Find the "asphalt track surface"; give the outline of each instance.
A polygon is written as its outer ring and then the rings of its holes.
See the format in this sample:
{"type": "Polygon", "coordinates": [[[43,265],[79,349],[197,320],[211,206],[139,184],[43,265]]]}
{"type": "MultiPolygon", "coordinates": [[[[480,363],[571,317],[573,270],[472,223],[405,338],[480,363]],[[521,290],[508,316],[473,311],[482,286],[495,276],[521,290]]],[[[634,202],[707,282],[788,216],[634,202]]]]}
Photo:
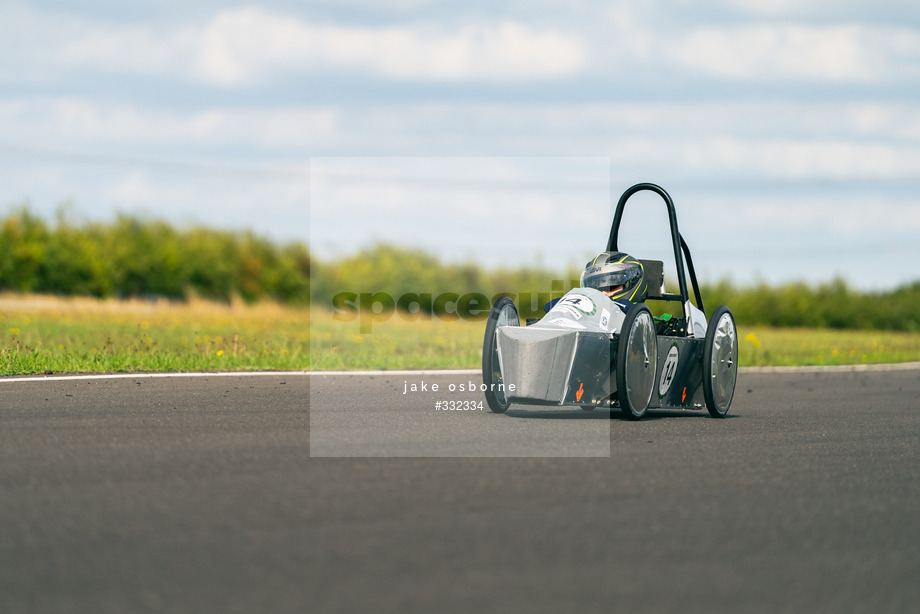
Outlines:
{"type": "Polygon", "coordinates": [[[60,380],[0,379],[0,612],[917,612],[920,590],[920,366],[895,370],[787,372],[742,371],[729,418],[714,420],[704,412],[652,412],[641,423],[609,418],[609,413],[512,406],[508,413],[435,411],[435,396],[401,394],[405,381],[465,382],[468,375],[315,375],[301,374],[60,380]],[[513,457],[487,456],[504,438],[513,457]],[[310,421],[324,411],[320,433],[311,433],[310,421]]]}

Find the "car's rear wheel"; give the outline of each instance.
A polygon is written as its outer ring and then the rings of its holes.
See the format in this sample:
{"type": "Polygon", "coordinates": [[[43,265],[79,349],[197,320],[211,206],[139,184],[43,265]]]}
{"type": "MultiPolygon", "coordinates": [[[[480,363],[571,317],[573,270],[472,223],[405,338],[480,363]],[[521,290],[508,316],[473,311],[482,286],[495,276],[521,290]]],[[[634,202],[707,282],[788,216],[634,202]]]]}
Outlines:
{"type": "Polygon", "coordinates": [[[520,326],[520,319],[517,310],[512,300],[508,297],[501,297],[494,304],[487,319],[482,352],[482,378],[486,387],[485,396],[487,403],[492,411],[496,413],[504,413],[511,404],[507,399],[505,395],[497,343],[497,330],[504,326],[520,326]]]}
{"type": "Polygon", "coordinates": [[[737,379],[738,343],[737,331],[733,315],[727,306],[720,306],[715,311],[709,321],[703,352],[703,390],[707,408],[712,417],[719,418],[725,417],[731,404],[737,379]]]}
{"type": "Polygon", "coordinates": [[[645,413],[649,405],[654,387],[657,367],[657,339],[654,320],[648,307],[644,304],[637,304],[632,306],[627,313],[620,332],[616,354],[616,369],[617,397],[621,410],[625,417],[631,420],[639,420],[645,413]]]}

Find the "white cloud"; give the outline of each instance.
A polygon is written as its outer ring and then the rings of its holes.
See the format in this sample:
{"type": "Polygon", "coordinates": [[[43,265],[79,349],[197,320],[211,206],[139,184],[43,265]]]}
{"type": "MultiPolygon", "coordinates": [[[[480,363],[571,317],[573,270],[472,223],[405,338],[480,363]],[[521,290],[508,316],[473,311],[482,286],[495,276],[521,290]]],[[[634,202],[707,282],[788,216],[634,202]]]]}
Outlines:
{"type": "Polygon", "coordinates": [[[584,258],[583,252],[606,240],[609,191],[609,173],[606,159],[578,158],[491,157],[473,158],[382,158],[317,158],[311,161],[310,186],[310,221],[311,245],[323,258],[371,244],[376,240],[424,247],[452,261],[467,258],[495,265],[533,263],[536,254],[552,254],[554,264],[584,258]],[[584,188],[575,192],[564,189],[574,183],[584,188]],[[601,220],[602,224],[584,223],[592,218],[601,220]]]}
{"type": "Polygon", "coordinates": [[[905,22],[916,13],[917,5],[914,0],[886,0],[882,3],[871,3],[864,0],[772,0],[768,2],[763,0],[677,0],[678,3],[687,5],[697,12],[704,14],[714,10],[720,12],[736,12],[750,16],[773,18],[825,19],[829,14],[840,20],[889,19],[893,14],[905,22]]]}
{"type": "Polygon", "coordinates": [[[868,196],[854,197],[844,198],[797,198],[791,200],[757,197],[749,197],[737,213],[745,220],[747,228],[757,228],[762,232],[769,227],[781,231],[811,230],[818,241],[834,238],[840,241],[856,241],[857,246],[868,238],[872,243],[881,239],[894,243],[920,232],[920,208],[912,199],[895,199],[868,196]]]}
{"type": "Polygon", "coordinates": [[[180,68],[197,46],[195,38],[191,32],[169,33],[157,32],[145,26],[130,26],[108,27],[92,25],[82,29],[63,41],[57,52],[56,62],[61,66],[70,67],[103,69],[138,74],[170,74],[180,68]]]}
{"type": "Polygon", "coordinates": [[[585,202],[605,202],[609,194],[609,165],[606,158],[434,157],[313,158],[310,167],[311,192],[318,194],[335,194],[336,207],[345,206],[357,217],[372,210],[398,211],[400,216],[423,217],[432,210],[433,200],[440,207],[462,210],[465,217],[477,223],[501,222],[511,224],[520,219],[520,205],[525,208],[531,221],[551,222],[554,211],[546,207],[549,200],[562,198],[567,201],[565,216],[555,218],[557,224],[574,223],[585,213],[585,202]],[[515,207],[505,207],[509,194],[514,194],[515,207]]]}
{"type": "Polygon", "coordinates": [[[186,26],[165,30],[142,26],[112,26],[86,25],[66,28],[71,37],[59,46],[56,61],[62,65],[86,68],[99,68],[137,74],[169,74],[227,86],[257,83],[280,74],[344,69],[387,78],[441,81],[523,81],[553,78],[578,72],[586,61],[586,51],[578,39],[552,29],[537,29],[508,19],[497,23],[470,23],[454,25],[420,24],[375,27],[317,23],[252,7],[219,12],[202,26],[186,26]]]}
{"type": "Polygon", "coordinates": [[[17,99],[0,102],[0,124],[4,125],[3,140],[39,147],[121,152],[165,147],[184,152],[178,159],[201,157],[227,159],[227,148],[305,159],[316,154],[449,155],[528,155],[579,156],[588,153],[612,158],[617,173],[711,180],[727,173],[733,178],[795,180],[917,180],[920,176],[920,119],[912,105],[897,103],[751,103],[534,105],[422,104],[367,109],[314,106],[279,108],[210,108],[189,113],[67,97],[56,99],[17,99]]]}
{"type": "Polygon", "coordinates": [[[217,108],[185,113],[115,102],[64,97],[49,99],[21,99],[0,101],[0,123],[4,124],[4,137],[35,145],[43,142],[93,148],[132,145],[137,148],[161,145],[204,147],[239,145],[266,147],[303,147],[318,144],[327,145],[335,140],[339,112],[330,107],[239,109],[217,108]]]}
{"type": "Polygon", "coordinates": [[[698,141],[678,143],[673,148],[674,165],[684,165],[690,172],[705,173],[727,172],[747,178],[758,177],[785,180],[893,180],[905,178],[920,179],[920,146],[839,140],[745,139],[718,137],[698,141]]]}
{"type": "Polygon", "coordinates": [[[759,20],[753,15],[748,23],[673,28],[663,7],[625,3],[599,10],[581,7],[596,16],[588,23],[575,14],[554,17],[549,9],[526,15],[499,8],[491,19],[465,17],[453,22],[448,11],[439,22],[435,11],[425,20],[372,25],[347,23],[249,6],[213,13],[196,23],[109,23],[21,8],[11,13],[12,35],[0,41],[0,77],[31,83],[75,71],[102,71],[141,76],[152,75],[229,87],[279,83],[284,79],[322,74],[378,77],[382,79],[464,83],[529,82],[576,76],[591,79],[658,74],[662,76],[701,75],[742,82],[817,82],[867,84],[917,77],[920,72],[920,30],[901,25],[866,25],[857,20],[820,22],[759,20]]]}
{"type": "Polygon", "coordinates": [[[671,46],[670,54],[674,63],[720,77],[747,81],[778,80],[865,83],[878,82],[900,77],[915,76],[920,72],[920,31],[894,27],[869,27],[853,24],[817,26],[763,23],[741,26],[697,29],[671,46]]]}

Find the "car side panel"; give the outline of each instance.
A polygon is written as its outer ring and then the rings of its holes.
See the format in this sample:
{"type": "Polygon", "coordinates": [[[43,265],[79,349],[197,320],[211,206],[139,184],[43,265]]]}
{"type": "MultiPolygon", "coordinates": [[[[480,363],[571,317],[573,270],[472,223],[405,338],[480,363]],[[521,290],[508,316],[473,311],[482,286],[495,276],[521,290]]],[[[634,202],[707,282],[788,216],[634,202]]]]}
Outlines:
{"type": "Polygon", "coordinates": [[[658,359],[656,375],[656,386],[649,405],[650,408],[700,409],[704,407],[702,386],[702,359],[704,340],[684,337],[658,336],[658,359]]]}

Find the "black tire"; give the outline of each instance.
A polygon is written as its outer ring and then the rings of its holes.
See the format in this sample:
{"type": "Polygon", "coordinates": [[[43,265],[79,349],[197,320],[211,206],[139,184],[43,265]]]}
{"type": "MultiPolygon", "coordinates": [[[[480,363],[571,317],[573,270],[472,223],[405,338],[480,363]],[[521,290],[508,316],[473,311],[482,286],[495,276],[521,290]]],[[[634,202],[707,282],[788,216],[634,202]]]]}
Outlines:
{"type": "Polygon", "coordinates": [[[648,307],[642,303],[633,305],[627,313],[620,332],[616,354],[616,369],[617,396],[623,415],[630,420],[639,420],[645,414],[651,399],[655,384],[657,368],[657,337],[654,320],[648,307]]]}
{"type": "Polygon", "coordinates": [[[709,320],[703,353],[703,390],[707,408],[713,418],[724,418],[730,407],[737,381],[738,341],[737,331],[734,318],[728,307],[720,305],[709,320]]]}
{"type": "Polygon", "coordinates": [[[520,326],[520,319],[517,310],[512,300],[508,297],[500,297],[493,306],[487,320],[483,344],[482,357],[482,374],[483,382],[486,386],[485,397],[488,405],[493,413],[504,413],[511,405],[502,391],[497,390],[499,384],[503,383],[496,339],[496,331],[503,326],[520,326]]]}

